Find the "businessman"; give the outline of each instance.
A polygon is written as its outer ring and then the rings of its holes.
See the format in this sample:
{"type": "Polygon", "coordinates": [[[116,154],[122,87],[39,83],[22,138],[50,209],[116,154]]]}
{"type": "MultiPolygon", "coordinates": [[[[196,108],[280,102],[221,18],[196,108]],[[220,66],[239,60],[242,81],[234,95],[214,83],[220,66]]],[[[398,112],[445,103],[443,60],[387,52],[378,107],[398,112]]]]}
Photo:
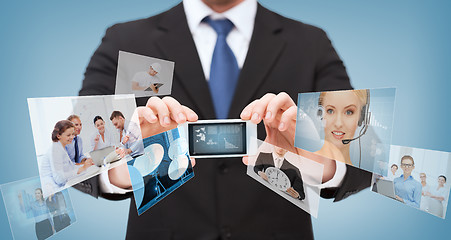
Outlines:
{"type": "Polygon", "coordinates": [[[113,111],[110,117],[111,122],[117,129],[119,131],[121,144],[124,146],[124,150],[126,155],[128,154],[132,157],[136,157],[144,153],[144,148],[142,142],[141,133],[138,131],[140,130],[135,123],[130,121],[126,120],[122,112],[118,111],[113,111]]]}
{"type": "MultiPolygon", "coordinates": [[[[286,18],[266,9],[253,0],[186,0],[167,11],[149,18],[115,25],[108,29],[101,43],[88,64],[80,95],[114,94],[118,54],[119,50],[176,61],[171,98],[138,98],[138,106],[147,106],[155,115],[147,114],[148,122],[157,121],[167,127],[192,119],[238,118],[249,119],[256,123],[263,121],[258,130],[258,138],[269,140],[289,138],[283,143],[292,144],[295,140],[287,132],[286,122],[280,129],[273,124],[287,115],[293,116],[294,100],[299,92],[335,90],[351,88],[345,68],[326,35],[321,29],[286,18]],[[268,115],[267,109],[273,103],[287,104],[277,107],[278,111],[268,115]],[[173,109],[193,110],[179,116],[180,112],[173,109]],[[286,92],[286,94],[268,95],[269,92],[286,92]]],[[[239,158],[231,159],[198,159],[195,168],[195,177],[146,213],[138,217],[135,205],[131,203],[127,231],[127,239],[137,239],[149,236],[160,239],[313,239],[310,215],[286,201],[246,175],[246,167],[239,158]]],[[[326,188],[322,190],[321,195],[338,201],[370,185],[371,174],[353,167],[341,165],[332,161],[325,161],[324,182],[326,188]]],[[[117,199],[123,197],[100,191],[96,179],[91,179],[91,195],[117,199]]],[[[113,184],[120,174],[108,172],[113,184]]],[[[288,146],[279,146],[290,150],[288,146]]]]}
{"type": "MultiPolygon", "coordinates": [[[[82,138],[79,136],[81,132],[82,128],[82,123],[79,116],[77,115],[71,115],[66,119],[73,123],[75,127],[75,131],[74,132],[75,136],[72,142],[65,147],[66,150],[70,158],[74,163],[79,164],[83,164],[88,158],[84,155],[83,151],[83,147],[82,138]]],[[[92,161],[93,160],[89,158],[89,160],[91,160],[92,161]]]]}
{"type": "Polygon", "coordinates": [[[292,197],[301,200],[305,199],[305,195],[304,190],[302,178],[300,171],[294,166],[285,159],[285,155],[288,151],[284,149],[276,146],[274,146],[274,151],[271,153],[260,152],[255,163],[254,170],[256,173],[266,181],[268,181],[268,177],[265,172],[268,167],[274,167],[280,170],[286,174],[290,181],[290,187],[285,191],[292,197]]]}

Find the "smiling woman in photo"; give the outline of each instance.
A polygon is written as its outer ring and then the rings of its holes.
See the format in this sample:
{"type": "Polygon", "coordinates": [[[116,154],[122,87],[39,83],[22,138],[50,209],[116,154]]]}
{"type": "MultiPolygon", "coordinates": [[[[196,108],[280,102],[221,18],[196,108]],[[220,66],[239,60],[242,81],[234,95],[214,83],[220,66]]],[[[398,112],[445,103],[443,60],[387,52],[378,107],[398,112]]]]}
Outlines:
{"type": "Polygon", "coordinates": [[[448,195],[447,189],[445,188],[446,178],[443,174],[438,177],[438,183],[436,188],[430,188],[430,192],[426,192],[425,195],[430,197],[429,207],[429,211],[430,213],[442,218],[444,217],[444,207],[443,205],[448,195]]]}
{"type": "MultiPolygon", "coordinates": [[[[32,214],[35,220],[35,230],[37,239],[42,240],[40,239],[45,239],[53,235],[54,230],[51,224],[50,217],[50,213],[47,206],[44,198],[43,193],[41,188],[35,188],[34,195],[35,199],[27,204],[24,203],[24,197],[22,193],[18,193],[19,205],[22,212],[31,211],[32,214]]],[[[25,198],[28,199],[30,198],[25,198]]]]}
{"type": "Polygon", "coordinates": [[[365,127],[364,124],[367,112],[368,94],[368,90],[352,90],[348,91],[321,92],[318,102],[319,109],[318,114],[324,127],[324,144],[321,149],[316,152],[315,153],[328,158],[347,163],[352,165],[350,157],[350,140],[354,138],[356,130],[360,126],[362,126],[362,131],[365,127]]]}
{"type": "Polygon", "coordinates": [[[74,124],[68,120],[61,120],[56,123],[52,132],[51,137],[53,143],[50,148],[40,167],[40,172],[42,179],[42,184],[45,192],[48,194],[54,193],[59,187],[63,187],[67,181],[83,172],[93,164],[92,160],[86,160],[82,166],[77,166],[70,158],[65,148],[65,146],[71,143],[75,137],[74,133],[75,129],[74,124]]]}
{"type": "Polygon", "coordinates": [[[114,146],[118,144],[118,141],[115,140],[112,132],[106,129],[105,122],[101,116],[96,116],[93,121],[94,125],[97,130],[92,136],[91,139],[91,151],[92,151],[105,148],[110,146],[114,146]]]}

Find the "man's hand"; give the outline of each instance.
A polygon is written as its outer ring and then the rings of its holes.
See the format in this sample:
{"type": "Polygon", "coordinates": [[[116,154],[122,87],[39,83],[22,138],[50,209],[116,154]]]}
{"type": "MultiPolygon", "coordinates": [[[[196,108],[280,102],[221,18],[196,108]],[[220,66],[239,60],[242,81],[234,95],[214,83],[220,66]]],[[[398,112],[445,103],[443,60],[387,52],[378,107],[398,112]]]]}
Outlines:
{"type": "Polygon", "coordinates": [[[266,181],[268,181],[268,178],[266,174],[262,171],[258,171],[258,175],[263,179],[266,181]]]}
{"type": "Polygon", "coordinates": [[[122,145],[123,144],[124,145],[129,141],[130,137],[127,135],[123,137],[122,145]]]}
{"type": "Polygon", "coordinates": [[[292,197],[298,199],[300,197],[299,193],[295,190],[293,190],[295,189],[291,187],[289,188],[288,188],[286,192],[292,197]]]}
{"type": "Polygon", "coordinates": [[[399,201],[403,203],[404,203],[404,200],[400,197],[397,195],[395,195],[395,198],[399,201]]]}
{"type": "Polygon", "coordinates": [[[91,166],[94,165],[93,160],[91,158],[87,158],[82,164],[83,164],[83,167],[81,167],[85,170],[91,166]]]}
{"type": "Polygon", "coordinates": [[[121,148],[116,148],[115,152],[117,153],[115,154],[118,154],[120,158],[124,158],[126,154],[125,149],[121,148]]]}
{"type": "MultiPolygon", "coordinates": [[[[265,142],[282,148],[294,153],[315,161],[324,165],[324,169],[322,182],[327,182],[334,176],[336,169],[335,161],[295,147],[294,145],[295,137],[296,123],[297,107],[294,102],[288,94],[284,92],[282,92],[276,95],[271,93],[266,94],[260,99],[254,101],[244,108],[241,114],[241,120],[251,120],[253,123],[258,124],[263,120],[266,131],[266,137],[265,142]]],[[[248,157],[243,157],[243,163],[247,165],[248,163],[248,157]]]]}
{"type": "Polygon", "coordinates": [[[157,84],[152,84],[148,87],[150,87],[154,93],[158,93],[159,91],[157,87],[155,85],[157,84]]]}
{"type": "Polygon", "coordinates": [[[244,108],[241,114],[241,120],[251,120],[253,123],[258,124],[263,120],[267,135],[265,141],[273,145],[278,146],[294,153],[298,153],[298,149],[294,147],[297,108],[294,102],[287,93],[283,92],[277,95],[270,93],[266,94],[260,99],[254,101],[244,108]]]}
{"type": "Polygon", "coordinates": [[[125,151],[125,155],[128,155],[132,153],[132,150],[130,149],[125,149],[124,153],[125,151]]]}
{"type": "Polygon", "coordinates": [[[79,164],[83,164],[83,166],[79,168],[77,173],[79,174],[87,169],[91,166],[94,165],[93,160],[90,158],[88,158],[83,160],[85,161],[79,164]]]}
{"type": "MultiPolygon", "coordinates": [[[[86,160],[87,160],[87,158],[83,158],[79,163],[75,163],[75,165],[84,165],[86,160]]],[[[91,158],[91,160],[92,160],[92,159],[91,158]]]]}
{"type": "MultiPolygon", "coordinates": [[[[157,97],[150,97],[145,107],[138,107],[135,111],[132,117],[132,121],[140,124],[143,139],[169,130],[176,128],[178,124],[182,124],[188,121],[192,122],[197,121],[198,117],[196,113],[187,107],[180,104],[178,101],[171,97],[165,97],[161,99],[157,97]]],[[[127,166],[125,163],[108,171],[109,179],[112,184],[118,187],[127,189],[131,187],[131,183],[127,166]]],[[[117,150],[115,152],[121,155],[128,152],[128,149],[122,152],[117,150]]],[[[195,163],[194,158],[191,158],[192,167],[195,163]]]]}
{"type": "Polygon", "coordinates": [[[133,118],[138,117],[142,133],[142,137],[145,138],[176,128],[178,124],[182,124],[188,121],[191,122],[197,121],[198,117],[196,113],[188,107],[181,105],[178,101],[171,97],[165,97],[161,99],[157,97],[150,97],[145,107],[138,107],[135,113],[133,118]]]}
{"type": "Polygon", "coordinates": [[[84,162],[85,163],[83,163],[85,167],[86,165],[86,169],[87,168],[91,166],[94,165],[93,160],[91,158],[87,158],[84,162]]]}

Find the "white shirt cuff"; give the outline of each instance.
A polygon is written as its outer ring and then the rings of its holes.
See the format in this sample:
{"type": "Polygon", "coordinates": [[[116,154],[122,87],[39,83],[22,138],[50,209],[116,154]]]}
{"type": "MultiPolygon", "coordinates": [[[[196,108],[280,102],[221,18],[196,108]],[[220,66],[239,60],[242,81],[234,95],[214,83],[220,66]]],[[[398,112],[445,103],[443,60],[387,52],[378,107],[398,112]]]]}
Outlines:
{"type": "Polygon", "coordinates": [[[336,170],[334,176],[328,181],[324,183],[319,185],[320,190],[321,189],[326,188],[340,187],[346,173],[346,164],[342,162],[336,161],[335,160],[336,166],[336,170]]]}
{"type": "Polygon", "coordinates": [[[126,189],[120,188],[110,183],[108,173],[108,171],[103,171],[103,172],[99,174],[99,181],[100,189],[102,193],[117,194],[124,194],[133,191],[133,189],[126,189]]]}

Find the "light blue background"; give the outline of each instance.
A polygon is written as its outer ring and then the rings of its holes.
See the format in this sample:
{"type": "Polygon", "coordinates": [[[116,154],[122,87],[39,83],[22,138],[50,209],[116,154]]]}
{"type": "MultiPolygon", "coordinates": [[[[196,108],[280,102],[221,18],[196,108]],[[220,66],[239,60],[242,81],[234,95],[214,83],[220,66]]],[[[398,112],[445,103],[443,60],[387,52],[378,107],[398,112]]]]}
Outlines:
{"type": "MultiPolygon", "coordinates": [[[[444,0],[397,0],[364,1],[360,0],[308,0],[276,1],[264,0],[263,5],[286,16],[322,27],[329,35],[335,47],[344,61],[355,88],[397,87],[392,144],[451,152],[449,120],[451,116],[449,106],[451,39],[450,16],[451,2],[444,0]]],[[[0,169],[0,184],[18,180],[38,175],[33,142],[26,101],[26,97],[65,96],[77,95],[85,68],[93,52],[97,47],[106,28],[114,23],[146,17],[167,9],[179,1],[122,1],[118,0],[98,1],[30,1],[0,2],[0,71],[1,75],[0,100],[1,117],[0,126],[2,165],[0,169]]],[[[366,190],[344,201],[332,204],[330,200],[321,200],[318,219],[313,221],[316,239],[382,239],[417,239],[424,238],[447,239],[451,234],[451,216],[445,221],[366,190]]],[[[105,238],[124,239],[129,200],[118,202],[98,200],[71,190],[71,196],[77,217],[76,223],[56,236],[55,239],[105,238]]],[[[12,238],[4,208],[0,206],[0,233],[3,239],[12,238]]]]}

